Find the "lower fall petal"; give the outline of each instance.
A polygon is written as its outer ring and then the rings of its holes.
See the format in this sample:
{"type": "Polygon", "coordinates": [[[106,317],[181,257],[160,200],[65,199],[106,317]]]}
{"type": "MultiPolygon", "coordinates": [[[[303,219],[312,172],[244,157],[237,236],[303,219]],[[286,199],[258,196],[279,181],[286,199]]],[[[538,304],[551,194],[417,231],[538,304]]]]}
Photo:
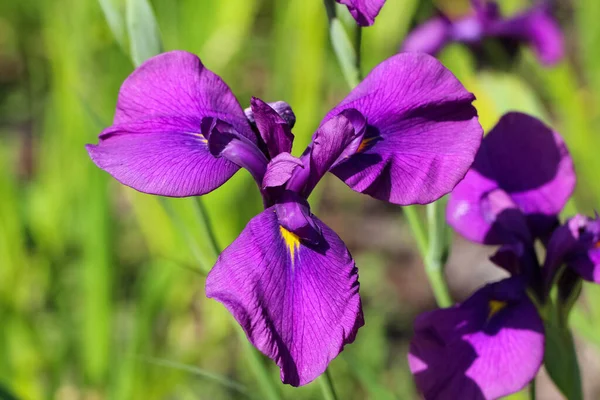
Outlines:
{"type": "Polygon", "coordinates": [[[294,234],[281,227],[272,206],[252,219],[240,235],[221,255],[206,281],[206,295],[224,304],[242,327],[251,343],[278,364],[283,382],[295,386],[307,384],[324,372],[329,362],[339,354],[345,345],[353,341],[359,327],[364,324],[361,306],[357,269],[345,245],[335,233],[318,219],[314,219],[321,230],[324,241],[317,246],[306,245],[294,234]]]}
{"type": "Polygon", "coordinates": [[[463,303],[451,308],[437,310],[421,315],[415,323],[415,335],[410,345],[409,364],[418,386],[427,400],[461,399],[470,400],[495,399],[519,391],[535,377],[542,363],[544,350],[544,330],[542,320],[524,291],[524,286],[516,279],[511,278],[485,286],[463,303]]]}

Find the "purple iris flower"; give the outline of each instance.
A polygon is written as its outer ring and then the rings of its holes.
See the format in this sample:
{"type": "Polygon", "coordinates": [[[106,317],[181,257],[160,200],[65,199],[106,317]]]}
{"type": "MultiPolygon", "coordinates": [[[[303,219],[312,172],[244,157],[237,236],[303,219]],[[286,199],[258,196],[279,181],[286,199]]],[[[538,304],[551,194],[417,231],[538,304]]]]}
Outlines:
{"type": "Polygon", "coordinates": [[[542,363],[544,354],[544,323],[530,297],[542,304],[549,290],[544,286],[549,280],[538,262],[533,242],[538,238],[548,245],[547,259],[563,259],[568,254],[573,262],[589,265],[600,230],[588,220],[570,223],[585,230],[573,227],[569,231],[579,233],[579,237],[567,243],[557,217],[574,189],[576,179],[571,158],[561,137],[536,118],[513,111],[505,115],[483,140],[471,169],[450,195],[447,208],[447,221],[457,231],[473,242],[502,246],[491,259],[497,265],[505,269],[512,277],[483,287],[463,303],[453,307],[426,313],[417,320],[409,356],[409,363],[417,384],[427,399],[459,398],[468,400],[494,399],[519,391],[535,377],[542,363]]]}
{"type": "Polygon", "coordinates": [[[351,14],[359,26],[370,26],[374,24],[374,21],[384,4],[386,0],[335,0],[338,4],[346,5],[351,14]]]}
{"type": "Polygon", "coordinates": [[[448,193],[464,175],[474,159],[482,134],[472,102],[474,98],[447,69],[432,57],[422,54],[397,55],[381,63],[337,106],[327,114],[301,158],[290,156],[293,139],[292,128],[295,117],[290,107],[282,102],[268,104],[254,97],[245,113],[228,87],[218,76],[206,69],[197,56],[183,51],[173,51],[149,59],[125,81],[120,91],[114,124],[101,133],[98,145],[87,145],[92,160],[122,183],[142,192],[175,197],[202,195],[219,187],[241,167],[247,169],[256,181],[263,198],[265,210],[251,220],[236,240],[222,252],[206,281],[206,295],[223,303],[241,325],[251,343],[278,364],[282,381],[295,386],[307,384],[321,374],[347,343],[351,343],[363,322],[357,270],[349,251],[338,235],[311,213],[307,198],[325,173],[332,172],[354,190],[396,204],[428,203],[448,193]]]}
{"type": "Polygon", "coordinates": [[[543,361],[544,351],[544,326],[536,308],[525,291],[526,286],[520,277],[511,277],[501,281],[486,285],[462,303],[451,308],[436,310],[422,314],[414,323],[415,335],[411,342],[408,359],[410,368],[419,389],[426,400],[462,399],[469,400],[496,399],[521,390],[535,377],[543,361]]]}
{"type": "Polygon", "coordinates": [[[496,38],[509,49],[517,43],[523,43],[531,47],[541,62],[547,65],[555,64],[563,58],[564,52],[563,36],[557,23],[550,13],[548,4],[544,3],[535,6],[517,15],[507,18],[501,16],[497,2],[491,1],[479,1],[473,0],[473,13],[457,20],[452,20],[444,15],[440,15],[425,22],[410,33],[406,38],[402,46],[402,51],[419,52],[424,52],[435,55],[450,43],[455,42],[463,43],[475,48],[481,45],[486,38],[496,38]]]}

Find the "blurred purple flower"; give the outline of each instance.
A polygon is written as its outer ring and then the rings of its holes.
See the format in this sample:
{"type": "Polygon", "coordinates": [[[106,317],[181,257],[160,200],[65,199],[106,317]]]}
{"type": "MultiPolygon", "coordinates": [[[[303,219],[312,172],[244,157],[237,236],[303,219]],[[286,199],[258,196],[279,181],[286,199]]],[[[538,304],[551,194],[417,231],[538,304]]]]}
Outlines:
{"type": "Polygon", "coordinates": [[[101,133],[99,144],[86,146],[92,160],[122,183],[142,192],[177,197],[205,194],[219,187],[241,167],[247,169],[258,183],[266,209],[250,221],[236,240],[222,252],[206,280],[206,295],[224,304],[244,329],[249,341],[280,366],[282,381],[295,386],[307,384],[321,374],[347,343],[351,343],[363,323],[357,269],[344,243],[333,231],[311,213],[307,198],[324,174],[330,170],[356,191],[397,204],[425,203],[435,200],[452,190],[470,166],[481,141],[482,132],[472,102],[474,98],[451,73],[432,57],[421,54],[404,54],[393,57],[377,66],[355,90],[325,117],[301,158],[290,156],[294,135],[290,131],[296,119],[290,107],[282,102],[268,104],[257,98],[252,99],[250,109],[243,111],[228,87],[219,77],[205,68],[197,56],[186,52],[176,51],[154,57],[141,66],[124,82],[119,95],[114,124],[101,133]]]}
{"type": "Polygon", "coordinates": [[[547,254],[544,269],[546,273],[547,284],[549,285],[563,263],[573,270],[583,279],[591,282],[600,283],[600,219],[597,214],[595,218],[591,218],[581,215],[576,215],[570,219],[563,225],[556,229],[550,239],[547,248],[547,254]]]}
{"type": "Polygon", "coordinates": [[[447,207],[447,222],[458,232],[471,241],[487,244],[502,244],[518,241],[532,241],[536,236],[546,241],[558,223],[557,217],[574,190],[576,179],[572,160],[561,137],[536,118],[520,113],[512,112],[503,116],[489,134],[484,137],[479,151],[471,168],[463,181],[458,184],[450,196],[447,207]]]}
{"type": "Polygon", "coordinates": [[[334,0],[337,2],[348,7],[350,12],[359,26],[369,26],[374,24],[374,21],[384,4],[386,0],[334,0]]]}
{"type": "Polygon", "coordinates": [[[515,16],[507,18],[501,16],[496,1],[481,1],[473,0],[474,13],[457,20],[452,20],[444,15],[437,16],[424,23],[412,31],[405,39],[401,50],[407,52],[424,52],[435,55],[451,42],[459,42],[475,47],[479,46],[486,38],[497,38],[509,47],[516,43],[523,43],[530,46],[543,64],[550,65],[555,64],[563,58],[564,52],[563,36],[557,23],[550,13],[548,4],[544,3],[533,7],[515,16]]]}

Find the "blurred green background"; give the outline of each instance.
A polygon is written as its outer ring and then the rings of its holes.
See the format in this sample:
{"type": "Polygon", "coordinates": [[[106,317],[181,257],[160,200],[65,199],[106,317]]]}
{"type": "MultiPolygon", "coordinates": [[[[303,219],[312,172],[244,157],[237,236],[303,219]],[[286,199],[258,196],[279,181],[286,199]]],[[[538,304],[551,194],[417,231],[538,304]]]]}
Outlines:
{"type": "MultiPolygon", "coordinates": [[[[0,1],[0,398],[43,399],[205,399],[264,398],[228,312],[218,303],[205,299],[203,274],[216,259],[209,246],[208,234],[194,199],[164,200],[125,188],[93,165],[84,149],[111,120],[120,84],[134,68],[129,58],[125,0],[23,0],[0,1]]],[[[152,0],[165,50],[182,49],[197,53],[209,68],[223,77],[246,108],[252,95],[271,101],[284,100],[292,105],[297,116],[295,152],[299,155],[326,112],[349,92],[328,41],[326,13],[321,0],[152,0]]],[[[366,321],[357,338],[330,367],[341,399],[417,399],[405,359],[414,315],[435,306],[401,210],[353,193],[335,179],[326,179],[312,201],[315,213],[336,230],[347,243],[359,266],[366,321]]],[[[447,48],[440,58],[476,96],[482,125],[488,131],[505,111],[520,110],[539,116],[563,134],[574,158],[579,178],[575,201],[568,205],[567,215],[579,211],[591,214],[600,203],[600,142],[598,128],[600,120],[600,3],[596,0],[564,0],[557,3],[557,14],[565,33],[568,58],[553,69],[542,69],[529,50],[523,49],[514,65],[480,69],[468,49],[458,45],[447,48]]],[[[362,61],[365,72],[397,51],[404,35],[415,24],[433,14],[433,3],[415,0],[388,0],[374,26],[363,30],[362,61]]],[[[204,205],[222,249],[231,242],[262,206],[249,174],[242,171],[221,189],[205,197],[204,205]]],[[[600,348],[600,295],[597,288],[586,286],[580,306],[573,315],[588,399],[600,399],[597,356],[600,348]]],[[[448,273],[455,298],[460,300],[497,272],[485,262],[488,252],[456,238],[448,273]]],[[[318,383],[295,389],[278,384],[284,399],[317,399],[322,397],[318,383]]],[[[453,15],[467,10],[467,1],[447,0],[435,4],[453,15]]],[[[553,388],[540,378],[543,400],[556,395],[553,388]]],[[[507,13],[527,5],[523,1],[503,1],[507,13]]],[[[273,380],[279,379],[276,367],[266,362],[273,380]]]]}

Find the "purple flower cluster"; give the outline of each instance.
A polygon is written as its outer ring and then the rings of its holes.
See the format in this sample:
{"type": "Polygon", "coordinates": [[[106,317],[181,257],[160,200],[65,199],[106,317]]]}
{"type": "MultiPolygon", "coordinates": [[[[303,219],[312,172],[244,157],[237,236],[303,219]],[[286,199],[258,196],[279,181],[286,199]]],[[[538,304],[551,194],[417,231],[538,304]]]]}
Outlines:
{"type": "Polygon", "coordinates": [[[551,288],[565,268],[586,280],[600,283],[600,220],[577,215],[560,226],[558,215],[575,189],[576,178],[571,158],[561,137],[537,119],[527,115],[513,112],[505,115],[483,140],[472,167],[450,196],[447,208],[447,222],[459,233],[473,242],[501,246],[491,260],[509,273],[510,277],[482,288],[461,304],[420,315],[415,324],[415,335],[410,346],[409,363],[419,388],[427,399],[494,399],[520,390],[534,378],[542,363],[544,355],[544,324],[536,305],[542,307],[547,302],[551,288]],[[539,263],[534,246],[537,239],[546,247],[545,263],[539,263]]]}
{"type": "MultiPolygon", "coordinates": [[[[464,176],[474,159],[483,135],[473,103],[474,98],[450,72],[431,56],[423,54],[400,54],[381,63],[339,104],[326,115],[303,154],[298,158],[291,155],[295,115],[285,102],[268,103],[253,97],[249,109],[244,111],[227,85],[203,65],[197,56],[183,51],[174,51],[156,56],[143,64],[126,79],[120,91],[113,125],[101,132],[98,145],[88,145],[87,150],[94,163],[125,185],[146,193],[176,197],[203,195],[219,187],[242,167],[250,172],[257,184],[264,202],[264,211],[252,218],[236,240],[222,252],[206,280],[206,295],[224,304],[243,328],[250,342],[279,365],[283,382],[296,386],[308,383],[324,372],[328,364],[355,336],[363,322],[357,270],[349,251],[338,235],[311,213],[307,198],[326,172],[332,172],[355,191],[396,204],[429,203],[450,192],[464,176]]],[[[354,2],[358,11],[363,1],[354,2]]]]}
{"type": "Polygon", "coordinates": [[[475,48],[479,47],[486,38],[497,38],[509,51],[515,44],[522,43],[531,47],[541,62],[547,65],[552,65],[561,60],[564,54],[563,36],[557,23],[550,14],[548,4],[544,3],[539,4],[517,15],[507,18],[501,15],[498,4],[494,1],[472,0],[473,13],[456,20],[451,19],[443,14],[430,19],[411,32],[406,38],[402,46],[402,51],[411,52],[423,52],[435,55],[447,45],[453,42],[460,42],[475,48]]]}

